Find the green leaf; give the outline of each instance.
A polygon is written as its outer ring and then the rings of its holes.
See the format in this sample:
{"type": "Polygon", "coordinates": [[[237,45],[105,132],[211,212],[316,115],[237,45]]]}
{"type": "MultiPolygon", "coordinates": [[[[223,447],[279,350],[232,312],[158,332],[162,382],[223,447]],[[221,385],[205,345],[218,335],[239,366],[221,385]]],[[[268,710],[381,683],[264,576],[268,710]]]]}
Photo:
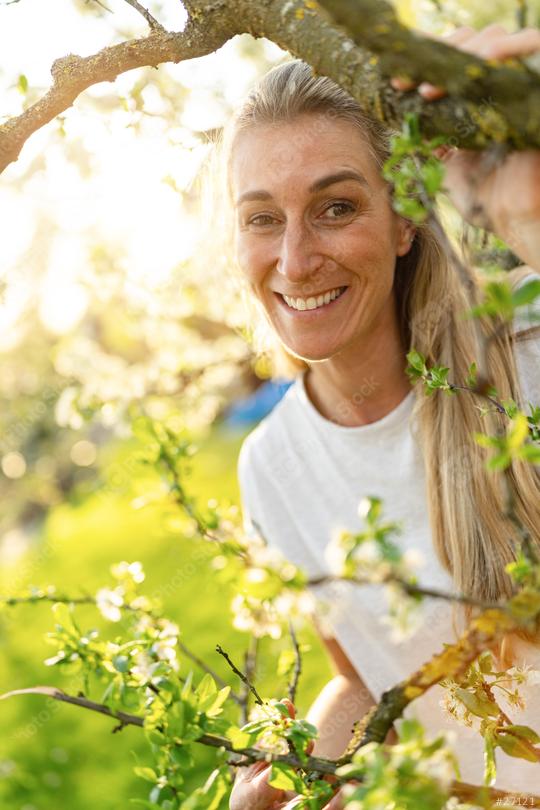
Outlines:
{"type": "Polygon", "coordinates": [[[490,716],[498,716],[500,712],[499,707],[494,703],[486,698],[484,699],[460,687],[455,690],[455,694],[471,713],[479,717],[486,718],[490,716]]]}
{"type": "Polygon", "coordinates": [[[468,387],[475,388],[477,384],[477,366],[474,361],[470,366],[468,370],[468,375],[466,379],[466,384],[468,387]]]}
{"type": "Polygon", "coordinates": [[[433,159],[432,160],[428,160],[422,168],[422,178],[425,188],[429,195],[433,196],[439,191],[445,174],[445,167],[439,160],[433,159]]]}
{"type": "Polygon", "coordinates": [[[204,712],[209,717],[215,717],[222,712],[222,706],[225,702],[231,690],[230,686],[225,686],[214,695],[210,695],[204,703],[199,706],[199,711],[204,712]]]}
{"type": "Polygon", "coordinates": [[[520,456],[524,459],[528,461],[533,464],[540,464],[540,446],[536,444],[528,443],[521,448],[520,456]]]}
{"type": "Polygon", "coordinates": [[[184,770],[190,770],[193,766],[193,756],[190,745],[181,745],[177,744],[170,750],[170,756],[174,763],[184,770]]]}
{"type": "Polygon", "coordinates": [[[20,74],[18,78],[17,84],[17,88],[21,94],[26,94],[28,90],[28,82],[27,78],[24,74],[20,74]]]}
{"type": "Polygon", "coordinates": [[[303,781],[291,766],[285,763],[277,762],[273,762],[271,768],[271,774],[268,783],[273,787],[287,791],[295,791],[301,795],[304,791],[305,787],[303,781]]]}
{"type": "Polygon", "coordinates": [[[74,633],[80,635],[79,631],[75,624],[72,613],[72,607],[64,603],[55,603],[52,607],[52,611],[59,629],[64,630],[72,634],[74,633]]]}
{"type": "Polygon", "coordinates": [[[493,661],[491,652],[485,650],[480,656],[478,660],[478,666],[480,671],[484,674],[491,674],[493,661]]]}
{"type": "Polygon", "coordinates": [[[153,769],[148,767],[134,767],[134,774],[145,780],[154,783],[156,783],[158,779],[157,775],[153,769]]]}
{"type": "Polygon", "coordinates": [[[427,370],[424,356],[417,351],[413,349],[408,353],[406,357],[410,366],[417,371],[423,374],[428,372],[427,370]]]}
{"type": "Polygon", "coordinates": [[[169,710],[167,715],[168,727],[168,732],[175,737],[182,738],[184,734],[186,727],[185,705],[183,701],[176,701],[169,710]]]}
{"type": "Polygon", "coordinates": [[[217,686],[212,676],[207,672],[203,677],[195,691],[195,693],[199,699],[199,704],[203,703],[209,697],[217,693],[217,686]]]}
{"type": "Polygon", "coordinates": [[[181,694],[181,698],[185,700],[190,696],[192,692],[193,670],[190,670],[187,675],[185,681],[181,694]]]}
{"type": "Polygon", "coordinates": [[[530,727],[523,725],[505,725],[505,731],[511,731],[513,735],[520,737],[520,738],[528,740],[534,744],[540,743],[540,735],[530,727]]]}
{"type": "Polygon", "coordinates": [[[510,756],[527,760],[538,763],[538,757],[530,748],[522,738],[508,734],[499,733],[496,738],[496,743],[510,756]]]}
{"type": "Polygon", "coordinates": [[[529,281],[521,286],[512,293],[512,303],[514,307],[522,306],[531,303],[540,296],[540,279],[535,279],[529,281]]]}

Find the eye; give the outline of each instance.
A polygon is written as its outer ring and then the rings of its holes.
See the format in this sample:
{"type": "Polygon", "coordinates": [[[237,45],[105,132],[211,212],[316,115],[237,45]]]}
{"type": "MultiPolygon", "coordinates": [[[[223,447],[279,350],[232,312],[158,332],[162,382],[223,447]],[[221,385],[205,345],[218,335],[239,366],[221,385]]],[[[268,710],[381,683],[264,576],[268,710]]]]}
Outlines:
{"type": "Polygon", "coordinates": [[[261,227],[262,226],[270,225],[274,219],[271,215],[267,214],[257,214],[247,221],[247,225],[253,225],[261,227]]]}
{"type": "Polygon", "coordinates": [[[331,219],[337,219],[342,218],[352,213],[356,210],[356,206],[349,202],[343,201],[332,202],[325,210],[325,213],[333,209],[337,211],[337,215],[328,217],[331,219]]]}

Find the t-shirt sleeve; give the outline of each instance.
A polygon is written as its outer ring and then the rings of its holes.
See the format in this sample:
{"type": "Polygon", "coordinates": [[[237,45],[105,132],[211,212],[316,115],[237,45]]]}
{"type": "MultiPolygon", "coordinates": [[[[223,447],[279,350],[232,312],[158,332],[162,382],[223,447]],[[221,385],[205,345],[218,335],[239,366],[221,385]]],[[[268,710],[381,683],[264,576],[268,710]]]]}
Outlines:
{"type": "MultiPolygon", "coordinates": [[[[534,301],[519,308],[514,319],[513,328],[515,341],[514,348],[517,368],[526,410],[528,411],[528,404],[540,405],[540,297],[534,301]]],[[[531,271],[531,274],[523,278],[516,286],[516,290],[532,280],[540,280],[540,275],[531,271]]]]}

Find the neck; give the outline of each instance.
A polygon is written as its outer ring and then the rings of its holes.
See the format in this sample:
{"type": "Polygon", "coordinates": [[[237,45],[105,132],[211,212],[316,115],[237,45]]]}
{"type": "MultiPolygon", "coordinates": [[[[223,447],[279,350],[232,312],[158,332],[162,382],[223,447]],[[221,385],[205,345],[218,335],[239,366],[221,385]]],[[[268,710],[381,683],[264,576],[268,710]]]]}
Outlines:
{"type": "Polygon", "coordinates": [[[393,307],[387,318],[381,318],[377,329],[329,359],[311,362],[305,376],[306,391],[313,404],[324,417],[343,426],[359,426],[375,422],[387,415],[404,399],[412,388],[405,372],[406,362],[406,353],[401,340],[396,314],[393,307]]]}

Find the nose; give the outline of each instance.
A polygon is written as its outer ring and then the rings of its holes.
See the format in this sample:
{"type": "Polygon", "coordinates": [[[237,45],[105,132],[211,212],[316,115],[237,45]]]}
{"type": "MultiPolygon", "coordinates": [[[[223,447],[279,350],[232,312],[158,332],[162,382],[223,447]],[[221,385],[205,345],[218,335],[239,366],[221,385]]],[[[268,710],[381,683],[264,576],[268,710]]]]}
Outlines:
{"type": "Polygon", "coordinates": [[[324,259],[318,248],[314,236],[305,225],[294,223],[287,223],[283,231],[278,254],[276,266],[277,271],[292,284],[307,284],[322,266],[324,259]]]}

